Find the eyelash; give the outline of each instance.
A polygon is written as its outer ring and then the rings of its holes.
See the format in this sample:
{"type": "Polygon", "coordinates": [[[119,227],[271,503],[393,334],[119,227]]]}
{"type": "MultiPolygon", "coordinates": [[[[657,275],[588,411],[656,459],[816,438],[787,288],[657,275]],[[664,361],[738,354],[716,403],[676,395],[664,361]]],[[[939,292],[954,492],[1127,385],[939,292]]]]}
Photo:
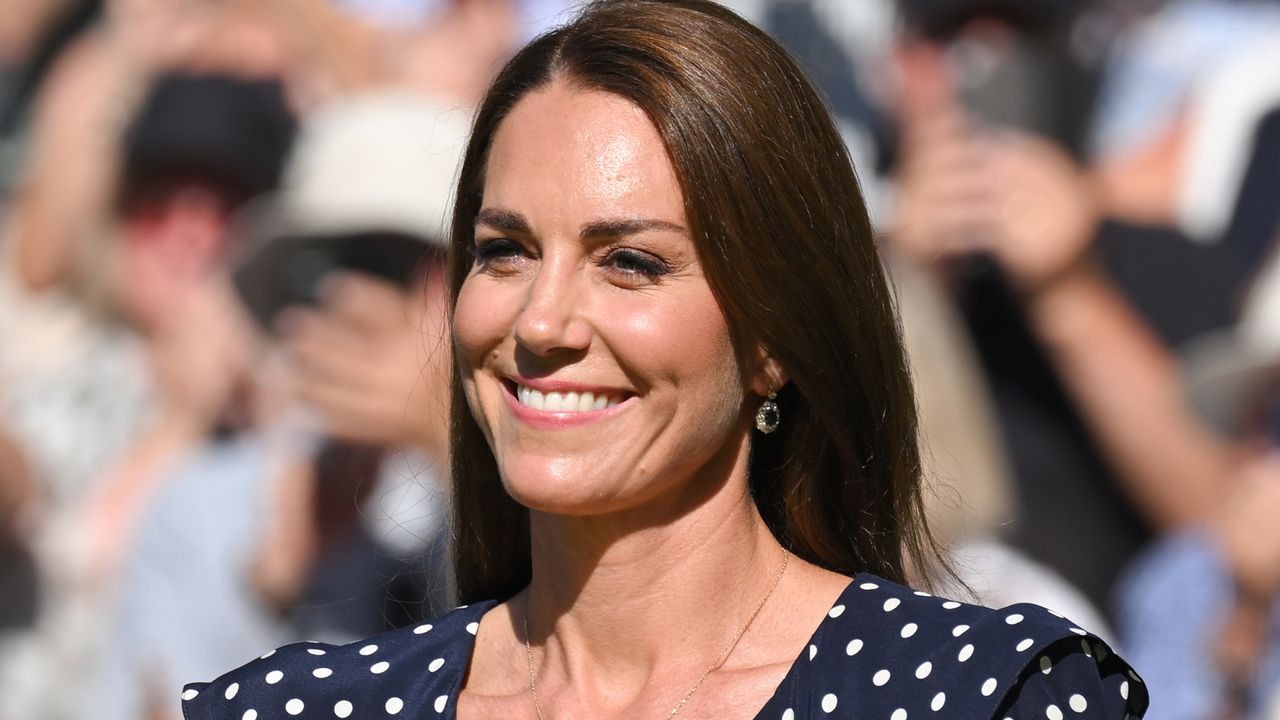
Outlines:
{"type": "Polygon", "coordinates": [[[475,259],[476,266],[487,269],[496,262],[506,260],[524,252],[523,246],[512,240],[504,238],[497,238],[478,243],[471,248],[471,253],[475,259]]]}
{"type": "Polygon", "coordinates": [[[605,258],[605,263],[611,262],[614,268],[629,275],[638,275],[650,280],[656,280],[670,273],[671,269],[667,263],[653,255],[626,248],[621,248],[611,251],[605,258]]]}
{"type": "MultiPolygon", "coordinates": [[[[671,272],[670,266],[663,260],[648,253],[628,248],[615,248],[607,253],[601,262],[602,266],[612,266],[612,269],[626,276],[639,276],[651,281],[659,279],[671,272]]],[[[477,266],[483,269],[499,269],[492,267],[526,252],[521,244],[505,237],[478,242],[471,250],[477,266]]]]}

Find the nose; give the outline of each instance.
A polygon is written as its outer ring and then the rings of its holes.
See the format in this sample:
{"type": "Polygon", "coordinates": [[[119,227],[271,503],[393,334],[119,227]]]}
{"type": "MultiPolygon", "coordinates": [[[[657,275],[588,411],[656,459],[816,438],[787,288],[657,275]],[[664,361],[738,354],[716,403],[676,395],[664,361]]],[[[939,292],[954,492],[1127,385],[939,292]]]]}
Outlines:
{"type": "Polygon", "coordinates": [[[585,350],[590,344],[592,333],[589,323],[584,319],[581,292],[582,278],[570,262],[546,258],[528,288],[525,303],[515,324],[514,337],[518,344],[537,356],[548,356],[585,350]]]}

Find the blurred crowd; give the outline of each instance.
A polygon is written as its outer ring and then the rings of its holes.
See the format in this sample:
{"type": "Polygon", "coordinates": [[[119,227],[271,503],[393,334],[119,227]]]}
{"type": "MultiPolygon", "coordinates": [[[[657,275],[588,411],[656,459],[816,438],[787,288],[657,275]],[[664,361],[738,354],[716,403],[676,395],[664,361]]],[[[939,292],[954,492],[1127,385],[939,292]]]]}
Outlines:
{"type": "MultiPolygon", "coordinates": [[[[574,0],[8,0],[0,19],[0,720],[179,719],[176,690],[293,639],[345,641],[430,617],[450,607],[447,463],[448,339],[443,269],[451,196],[475,105],[491,75],[515,48],[572,14],[574,0]]],[[[1280,718],[1280,301],[1280,3],[1273,0],[726,0],[793,51],[825,94],[851,148],[896,289],[919,393],[932,520],[956,573],[940,591],[973,595],[988,604],[1036,601],[1115,641],[1151,686],[1151,718],[1280,718]]]]}

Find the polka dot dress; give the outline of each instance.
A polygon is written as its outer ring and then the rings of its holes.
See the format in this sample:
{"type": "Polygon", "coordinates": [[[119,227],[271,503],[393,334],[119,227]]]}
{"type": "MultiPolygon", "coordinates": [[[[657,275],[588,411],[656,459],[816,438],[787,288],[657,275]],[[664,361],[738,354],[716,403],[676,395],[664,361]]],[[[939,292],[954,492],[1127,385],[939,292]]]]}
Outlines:
{"type": "MultiPolygon", "coordinates": [[[[1116,719],[1141,718],[1148,698],[1141,678],[1101,640],[1037,605],[1020,605],[994,610],[934,597],[870,575],[858,575],[842,593],[757,718],[761,720],[984,718],[1023,720],[1116,719]]],[[[472,651],[479,620],[495,603],[485,602],[458,609],[432,623],[397,630],[342,647],[309,643],[295,644],[271,652],[211,682],[187,685],[182,694],[185,720],[252,720],[274,718],[455,718],[457,697],[472,651]]]]}

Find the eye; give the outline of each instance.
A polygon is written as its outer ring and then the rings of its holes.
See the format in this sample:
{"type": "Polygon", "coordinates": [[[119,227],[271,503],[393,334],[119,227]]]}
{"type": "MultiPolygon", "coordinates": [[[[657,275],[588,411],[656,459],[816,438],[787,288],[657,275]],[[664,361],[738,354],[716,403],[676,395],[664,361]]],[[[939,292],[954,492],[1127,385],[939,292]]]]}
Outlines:
{"type": "Polygon", "coordinates": [[[472,250],[475,261],[475,266],[483,270],[501,270],[511,266],[528,254],[525,249],[520,243],[508,238],[478,239],[472,250]]]}
{"type": "Polygon", "coordinates": [[[625,276],[633,278],[644,278],[650,280],[657,280],[670,272],[670,267],[665,261],[651,254],[630,248],[620,248],[612,251],[605,257],[602,264],[625,276]]]}

